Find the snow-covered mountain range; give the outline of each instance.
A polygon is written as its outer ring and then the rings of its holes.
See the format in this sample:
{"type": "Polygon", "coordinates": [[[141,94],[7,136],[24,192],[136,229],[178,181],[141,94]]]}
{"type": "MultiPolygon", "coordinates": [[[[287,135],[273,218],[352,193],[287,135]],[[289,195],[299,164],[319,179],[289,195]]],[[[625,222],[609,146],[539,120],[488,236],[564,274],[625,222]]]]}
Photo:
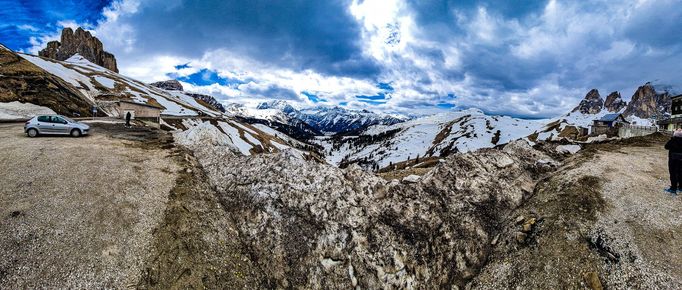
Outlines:
{"type": "Polygon", "coordinates": [[[539,129],[546,124],[544,120],[529,120],[514,118],[506,116],[490,116],[477,109],[459,111],[437,114],[390,125],[373,125],[355,135],[342,135],[318,137],[315,142],[325,148],[326,159],[329,163],[342,166],[351,163],[357,163],[367,168],[379,169],[401,162],[421,158],[421,163],[426,162],[430,159],[443,157],[453,153],[474,151],[478,149],[492,147],[525,137],[539,129]]]}
{"type": "Polygon", "coordinates": [[[402,122],[409,119],[405,116],[374,113],[366,110],[355,110],[347,109],[335,106],[334,107],[320,106],[298,109],[287,102],[282,100],[273,100],[259,104],[255,109],[250,109],[240,105],[234,104],[228,105],[227,112],[234,115],[245,117],[249,117],[270,120],[294,125],[298,125],[302,122],[310,126],[314,131],[329,135],[349,132],[358,130],[374,125],[390,125],[402,122]]]}

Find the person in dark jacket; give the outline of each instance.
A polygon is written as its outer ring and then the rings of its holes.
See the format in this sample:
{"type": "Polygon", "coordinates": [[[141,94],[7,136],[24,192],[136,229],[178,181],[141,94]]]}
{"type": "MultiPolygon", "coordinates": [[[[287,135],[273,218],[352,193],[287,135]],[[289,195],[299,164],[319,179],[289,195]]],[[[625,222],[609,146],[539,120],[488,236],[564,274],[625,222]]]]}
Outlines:
{"type": "Polygon", "coordinates": [[[125,125],[126,127],[130,127],[131,113],[129,112],[127,112],[125,116],[125,123],[126,121],[125,125]]]}
{"type": "Polygon", "coordinates": [[[682,189],[682,129],[678,129],[673,133],[673,137],[665,144],[665,149],[669,150],[668,162],[671,185],[671,187],[665,190],[673,195],[677,195],[677,191],[682,189]]]}

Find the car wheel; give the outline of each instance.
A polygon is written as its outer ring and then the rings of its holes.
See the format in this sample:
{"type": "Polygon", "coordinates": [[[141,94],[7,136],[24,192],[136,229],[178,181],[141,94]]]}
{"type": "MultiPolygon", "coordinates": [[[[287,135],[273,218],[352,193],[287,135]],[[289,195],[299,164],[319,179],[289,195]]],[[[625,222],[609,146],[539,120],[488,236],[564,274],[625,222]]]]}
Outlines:
{"type": "Polygon", "coordinates": [[[34,137],[38,136],[38,131],[35,129],[29,129],[27,132],[28,136],[30,137],[34,137]]]}
{"type": "Polygon", "coordinates": [[[81,131],[77,129],[73,129],[70,134],[73,137],[80,137],[81,135],[81,131]]]}

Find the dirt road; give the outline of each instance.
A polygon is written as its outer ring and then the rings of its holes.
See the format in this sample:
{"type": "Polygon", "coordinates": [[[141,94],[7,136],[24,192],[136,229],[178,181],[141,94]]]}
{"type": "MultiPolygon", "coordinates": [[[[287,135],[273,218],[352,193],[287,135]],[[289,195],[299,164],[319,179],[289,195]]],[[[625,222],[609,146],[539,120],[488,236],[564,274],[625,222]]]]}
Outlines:
{"type": "Polygon", "coordinates": [[[170,190],[174,187],[179,167],[170,156],[170,151],[142,141],[147,137],[158,137],[157,133],[142,129],[132,132],[123,129],[121,125],[105,124],[94,124],[93,135],[84,138],[54,137],[27,138],[22,132],[22,124],[0,124],[0,228],[0,289],[17,288],[123,288],[133,286],[138,283],[152,243],[152,231],[162,219],[170,190]]]}

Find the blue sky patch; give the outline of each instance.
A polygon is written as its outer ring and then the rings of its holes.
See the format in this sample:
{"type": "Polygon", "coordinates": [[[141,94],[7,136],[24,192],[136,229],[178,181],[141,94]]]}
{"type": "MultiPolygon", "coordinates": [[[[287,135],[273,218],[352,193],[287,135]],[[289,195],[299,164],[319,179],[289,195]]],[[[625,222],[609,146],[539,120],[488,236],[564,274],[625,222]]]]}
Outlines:
{"type": "Polygon", "coordinates": [[[306,96],[309,100],[313,102],[313,103],[326,102],[327,100],[320,98],[316,95],[305,91],[301,93],[306,96]]]}
{"type": "Polygon", "coordinates": [[[377,86],[377,88],[390,92],[393,92],[394,90],[390,83],[379,83],[377,86]]]}
{"type": "Polygon", "coordinates": [[[455,107],[455,105],[454,104],[446,103],[439,103],[436,105],[438,108],[445,109],[451,109],[455,107]]]}
{"type": "Polygon", "coordinates": [[[226,78],[219,76],[217,72],[207,69],[203,69],[198,72],[187,76],[179,77],[175,75],[170,74],[169,77],[177,79],[177,80],[200,86],[205,86],[213,84],[225,85],[225,86],[242,84],[247,83],[241,80],[235,79],[226,78]]]}
{"type": "Polygon", "coordinates": [[[186,64],[176,65],[174,68],[178,70],[187,68],[191,68],[190,67],[189,63],[184,63],[186,64]]]}
{"type": "Polygon", "coordinates": [[[385,94],[386,93],[379,93],[376,95],[369,96],[363,95],[355,96],[358,101],[370,104],[375,105],[386,103],[387,98],[385,94]]]}
{"type": "MultiPolygon", "coordinates": [[[[112,0],[97,1],[60,0],[62,1],[44,0],[18,1],[14,0],[0,0],[0,20],[0,41],[9,48],[15,50],[27,50],[33,46],[30,42],[31,37],[39,38],[45,35],[54,33],[60,29],[58,22],[67,20],[83,24],[96,25],[99,20],[103,19],[102,10],[111,4],[112,0]]],[[[85,29],[92,28],[85,25],[85,29]]]]}

